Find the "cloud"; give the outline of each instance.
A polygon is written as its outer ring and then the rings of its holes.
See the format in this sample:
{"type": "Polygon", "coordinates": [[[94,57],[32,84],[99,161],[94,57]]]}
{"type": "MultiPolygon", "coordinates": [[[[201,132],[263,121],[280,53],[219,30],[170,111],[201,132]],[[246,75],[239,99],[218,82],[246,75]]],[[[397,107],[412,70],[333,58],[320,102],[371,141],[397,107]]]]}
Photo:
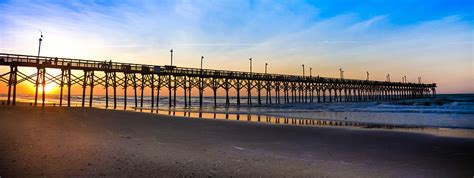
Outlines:
{"type": "Polygon", "coordinates": [[[359,22],[354,24],[350,27],[348,27],[352,30],[365,30],[371,27],[377,23],[378,23],[386,19],[387,15],[377,15],[379,16],[375,16],[367,20],[359,22]]]}

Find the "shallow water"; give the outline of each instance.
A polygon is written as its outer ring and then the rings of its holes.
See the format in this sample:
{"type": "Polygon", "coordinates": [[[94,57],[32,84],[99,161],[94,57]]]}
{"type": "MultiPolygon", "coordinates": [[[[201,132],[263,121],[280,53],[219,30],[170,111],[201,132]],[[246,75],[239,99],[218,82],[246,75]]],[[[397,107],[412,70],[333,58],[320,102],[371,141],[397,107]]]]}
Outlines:
{"type": "MultiPolygon", "coordinates": [[[[177,96],[176,107],[168,107],[169,101],[167,97],[160,97],[159,109],[159,113],[172,115],[193,117],[212,118],[231,119],[236,120],[241,117],[245,119],[250,118],[250,121],[257,121],[258,117],[267,119],[267,116],[272,116],[269,122],[275,123],[277,119],[283,118],[283,122],[287,119],[310,119],[329,120],[356,123],[388,124],[399,125],[438,127],[457,128],[465,128],[474,129],[474,94],[439,95],[435,98],[401,100],[385,102],[369,102],[357,103],[353,102],[331,103],[303,103],[281,104],[266,104],[258,105],[256,97],[252,98],[252,107],[246,106],[247,100],[245,97],[241,98],[242,106],[236,106],[236,98],[231,97],[231,106],[225,108],[225,97],[217,97],[217,107],[214,107],[214,101],[212,97],[205,97],[203,103],[203,107],[199,108],[199,98],[195,97],[191,98],[193,102],[191,107],[184,107],[184,98],[177,96]]],[[[93,98],[93,107],[105,107],[105,96],[98,96],[93,98]]],[[[81,106],[82,96],[71,96],[72,106],[81,106]]],[[[31,102],[34,96],[30,95],[19,95],[16,101],[31,102]]],[[[151,97],[144,97],[143,104],[143,109],[147,110],[151,109],[151,97]]],[[[128,109],[134,110],[135,103],[134,98],[129,96],[127,100],[128,109]]],[[[51,104],[58,104],[60,99],[56,96],[48,96],[47,101],[51,104]]],[[[123,109],[123,97],[117,97],[117,109],[123,109]]],[[[113,105],[113,100],[109,97],[109,107],[113,105]]],[[[140,107],[140,97],[137,101],[137,106],[140,107]]],[[[86,106],[88,106],[89,99],[86,97],[86,106]]],[[[4,95],[0,95],[0,99],[6,99],[4,95]]],[[[265,97],[262,97],[262,103],[265,103],[265,97]]]]}

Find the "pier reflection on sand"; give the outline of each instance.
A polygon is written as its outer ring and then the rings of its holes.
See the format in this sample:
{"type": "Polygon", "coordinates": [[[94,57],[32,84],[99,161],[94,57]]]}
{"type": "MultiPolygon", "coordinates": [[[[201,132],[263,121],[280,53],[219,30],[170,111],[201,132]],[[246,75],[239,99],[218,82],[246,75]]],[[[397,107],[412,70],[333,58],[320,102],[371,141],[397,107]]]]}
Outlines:
{"type": "Polygon", "coordinates": [[[384,124],[368,123],[349,121],[338,121],[334,120],[314,119],[294,118],[286,117],[281,117],[265,115],[244,114],[222,113],[202,112],[186,111],[164,110],[154,110],[154,111],[142,109],[141,111],[146,112],[146,111],[159,114],[165,115],[176,116],[200,119],[219,119],[237,121],[254,122],[270,124],[294,125],[305,126],[346,126],[371,127],[394,128],[420,128],[415,126],[404,125],[384,124]]]}

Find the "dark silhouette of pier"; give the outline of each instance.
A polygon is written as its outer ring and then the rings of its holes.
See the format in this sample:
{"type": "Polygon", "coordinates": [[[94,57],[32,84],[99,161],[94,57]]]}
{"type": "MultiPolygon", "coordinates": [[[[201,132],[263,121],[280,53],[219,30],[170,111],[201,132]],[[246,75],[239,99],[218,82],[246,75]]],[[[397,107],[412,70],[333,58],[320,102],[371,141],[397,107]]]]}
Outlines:
{"type": "Polygon", "coordinates": [[[151,88],[151,108],[158,107],[160,90],[164,89],[168,90],[168,101],[169,107],[176,106],[177,89],[183,89],[184,105],[189,107],[191,103],[192,88],[197,88],[199,92],[199,102],[202,107],[204,89],[209,89],[213,91],[214,105],[217,106],[217,90],[222,88],[225,92],[225,103],[227,107],[231,104],[229,90],[236,90],[236,104],[241,105],[241,98],[242,89],[247,95],[247,105],[275,104],[288,103],[343,102],[356,102],[381,101],[416,98],[431,97],[436,96],[436,83],[430,84],[402,82],[378,81],[368,79],[362,80],[342,78],[333,78],[314,76],[304,76],[247,72],[206,69],[188,68],[172,66],[163,66],[88,60],[26,55],[0,53],[0,66],[9,66],[11,70],[5,73],[0,72],[0,82],[7,83],[8,87],[7,105],[15,105],[16,99],[17,84],[24,82],[29,82],[35,85],[35,105],[38,104],[38,91],[41,85],[42,92],[41,101],[43,107],[45,103],[45,84],[56,83],[60,89],[60,106],[66,105],[71,107],[71,86],[76,85],[82,86],[82,107],[86,107],[86,90],[89,95],[88,107],[92,107],[95,87],[101,86],[105,88],[106,108],[112,107],[117,109],[117,90],[122,89],[124,93],[124,109],[127,109],[127,88],[132,87],[135,108],[143,107],[145,88],[151,88]],[[26,75],[20,71],[18,67],[33,67],[37,69],[36,74],[26,75]],[[54,76],[47,73],[47,69],[61,69],[61,74],[54,76]],[[257,103],[252,103],[251,91],[257,93],[257,103]],[[78,76],[74,75],[71,71],[82,71],[82,75],[78,76]],[[63,105],[63,97],[67,97],[67,103],[63,105]]]}

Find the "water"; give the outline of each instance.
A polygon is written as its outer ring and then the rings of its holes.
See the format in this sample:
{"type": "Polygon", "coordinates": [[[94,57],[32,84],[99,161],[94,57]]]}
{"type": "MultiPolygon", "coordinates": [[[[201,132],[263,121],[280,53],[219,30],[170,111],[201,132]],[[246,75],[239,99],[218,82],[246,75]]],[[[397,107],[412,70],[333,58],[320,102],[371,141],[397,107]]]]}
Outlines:
{"type": "MultiPolygon", "coordinates": [[[[161,114],[189,116],[193,113],[193,117],[199,117],[196,113],[207,113],[200,117],[216,118],[242,117],[250,120],[264,118],[271,116],[270,118],[318,119],[323,120],[366,123],[437,127],[474,129],[474,94],[439,94],[436,98],[432,98],[401,100],[385,102],[364,102],[358,103],[354,102],[332,103],[313,103],[271,104],[265,104],[265,97],[262,97],[262,105],[258,106],[256,97],[252,98],[252,107],[247,106],[247,98],[241,97],[241,107],[236,106],[236,97],[230,97],[231,106],[225,108],[225,97],[217,97],[217,107],[214,107],[214,101],[213,97],[204,97],[203,102],[203,107],[199,109],[199,98],[192,97],[192,107],[184,107],[184,98],[177,96],[176,107],[168,108],[168,97],[160,97],[159,109],[161,114]]],[[[105,107],[105,96],[94,96],[93,101],[93,107],[105,107]]],[[[19,95],[16,101],[31,102],[34,97],[33,95],[19,95]]],[[[71,96],[72,106],[81,106],[82,96],[71,96]]],[[[151,97],[144,97],[143,106],[143,110],[151,109],[151,97]]],[[[133,109],[135,105],[134,97],[130,95],[127,99],[127,105],[128,109],[133,109]]],[[[51,95],[46,98],[49,104],[54,103],[59,104],[59,97],[51,95]]],[[[117,97],[117,109],[123,109],[123,97],[117,97]]],[[[109,97],[109,107],[113,105],[113,99],[109,97]]],[[[0,99],[5,100],[6,95],[0,95],[0,99]]],[[[140,107],[140,98],[138,97],[137,105],[140,107]]],[[[90,98],[86,97],[86,107],[90,98]]],[[[272,98],[274,103],[276,98],[272,98]]],[[[66,100],[62,102],[65,104],[66,100]]]]}

